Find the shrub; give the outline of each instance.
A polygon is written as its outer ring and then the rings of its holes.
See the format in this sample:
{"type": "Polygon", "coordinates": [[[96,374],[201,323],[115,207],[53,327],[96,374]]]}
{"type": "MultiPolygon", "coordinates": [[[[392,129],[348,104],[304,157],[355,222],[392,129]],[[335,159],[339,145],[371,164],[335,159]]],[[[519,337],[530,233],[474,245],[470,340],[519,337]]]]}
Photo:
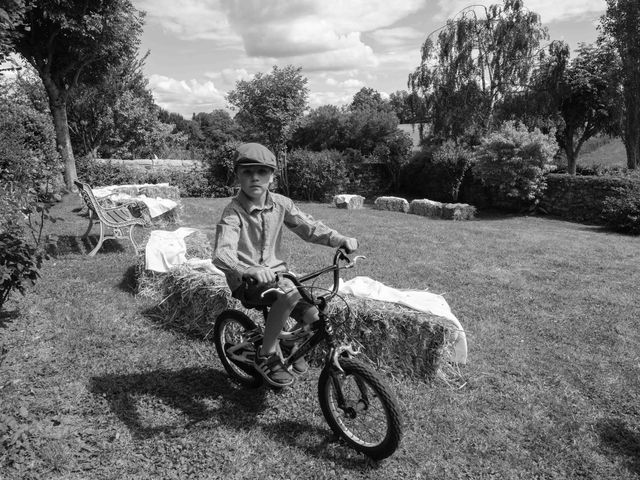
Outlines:
{"type": "Polygon", "coordinates": [[[47,202],[60,184],[57,180],[61,173],[60,160],[55,148],[54,132],[49,116],[21,102],[7,98],[0,98],[0,164],[0,309],[12,291],[17,290],[24,294],[24,283],[28,281],[35,282],[44,256],[43,249],[40,245],[45,221],[51,219],[47,202]],[[27,241],[28,234],[32,237],[27,241]]]}
{"type": "Polygon", "coordinates": [[[25,282],[29,281],[34,284],[39,275],[38,270],[41,266],[43,255],[37,252],[37,248],[29,244],[21,238],[19,229],[15,229],[11,231],[0,232],[0,308],[1,308],[11,292],[16,290],[23,294],[25,293],[25,282]]]}
{"type": "Polygon", "coordinates": [[[510,200],[527,205],[537,205],[546,187],[545,175],[553,168],[552,160],[558,147],[554,138],[555,133],[542,134],[538,128],[530,132],[525,125],[509,121],[502,124],[499,130],[490,134],[482,140],[476,151],[476,162],[473,169],[484,183],[497,191],[499,201],[510,200]]]}
{"type": "Polygon", "coordinates": [[[324,201],[336,194],[341,193],[347,182],[347,169],[346,162],[340,152],[333,150],[326,150],[319,152],[314,152],[306,150],[294,150],[288,154],[287,172],[289,183],[289,195],[295,199],[309,201],[324,201]]]}
{"type": "Polygon", "coordinates": [[[613,230],[625,233],[640,234],[640,190],[633,189],[617,188],[618,195],[609,197],[605,199],[601,216],[607,226],[613,230]]]}
{"type": "Polygon", "coordinates": [[[444,143],[434,151],[432,161],[434,167],[440,170],[441,174],[440,178],[442,182],[450,192],[451,200],[458,201],[458,196],[463,179],[466,173],[472,165],[473,157],[472,152],[463,146],[457,144],[450,140],[444,143]]]}
{"type": "Polygon", "coordinates": [[[133,184],[137,183],[135,178],[137,174],[134,170],[111,162],[98,162],[89,157],[82,157],[77,159],[77,175],[80,180],[94,187],[121,184],[133,184]]]}
{"type": "Polygon", "coordinates": [[[112,185],[135,184],[151,184],[168,183],[179,188],[181,197],[193,197],[226,196],[228,189],[212,180],[209,169],[197,166],[187,170],[181,170],[161,169],[148,171],[107,162],[98,162],[89,158],[83,158],[78,160],[78,175],[80,179],[93,187],[112,185]]]}
{"type": "Polygon", "coordinates": [[[403,170],[401,177],[401,191],[406,193],[410,196],[425,198],[445,202],[457,202],[463,179],[469,174],[474,158],[473,153],[467,148],[452,141],[448,141],[439,146],[427,149],[415,155],[403,170]]]}

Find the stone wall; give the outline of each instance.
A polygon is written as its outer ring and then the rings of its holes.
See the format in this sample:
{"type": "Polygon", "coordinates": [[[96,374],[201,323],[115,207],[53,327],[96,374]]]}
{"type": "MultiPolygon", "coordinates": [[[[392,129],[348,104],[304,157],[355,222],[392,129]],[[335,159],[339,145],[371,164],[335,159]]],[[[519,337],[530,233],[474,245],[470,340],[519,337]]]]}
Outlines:
{"type": "Polygon", "coordinates": [[[539,206],[549,214],[558,216],[570,220],[594,223],[602,223],[600,216],[605,198],[613,196],[620,196],[618,188],[632,189],[640,191],[640,179],[633,179],[603,176],[574,176],[563,174],[548,174],[547,179],[547,189],[539,206]]]}
{"type": "Polygon", "coordinates": [[[115,165],[127,167],[139,170],[144,170],[148,171],[155,170],[180,170],[187,171],[203,163],[197,160],[165,159],[96,159],[97,162],[104,163],[111,163],[115,165]]]}

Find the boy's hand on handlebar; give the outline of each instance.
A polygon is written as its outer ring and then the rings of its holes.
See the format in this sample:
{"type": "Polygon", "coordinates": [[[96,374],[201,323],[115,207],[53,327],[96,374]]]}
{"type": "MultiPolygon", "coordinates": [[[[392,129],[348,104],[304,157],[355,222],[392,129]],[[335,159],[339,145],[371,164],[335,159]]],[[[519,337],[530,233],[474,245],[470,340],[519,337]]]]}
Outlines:
{"type": "Polygon", "coordinates": [[[357,250],[358,246],[358,241],[354,238],[348,237],[343,240],[341,247],[349,254],[357,250]]]}
{"type": "Polygon", "coordinates": [[[264,285],[276,282],[276,277],[275,273],[270,268],[259,266],[254,266],[249,268],[243,273],[243,278],[251,278],[255,280],[258,285],[264,285]]]}

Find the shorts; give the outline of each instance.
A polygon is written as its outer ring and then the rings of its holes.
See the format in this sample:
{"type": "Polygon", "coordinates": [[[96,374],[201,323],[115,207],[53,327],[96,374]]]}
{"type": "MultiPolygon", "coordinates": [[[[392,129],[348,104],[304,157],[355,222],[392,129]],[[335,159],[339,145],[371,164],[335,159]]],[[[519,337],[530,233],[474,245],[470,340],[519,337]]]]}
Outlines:
{"type": "MultiPolygon", "coordinates": [[[[255,308],[259,309],[270,306],[277,300],[277,293],[271,292],[263,297],[260,295],[266,290],[275,287],[276,284],[258,286],[249,284],[243,281],[243,284],[232,292],[232,296],[240,301],[245,308],[255,308]]],[[[297,303],[289,317],[301,322],[304,315],[310,308],[316,307],[302,298],[297,303]]],[[[287,279],[283,279],[276,285],[281,287],[285,292],[294,286],[291,281],[287,279]]]]}

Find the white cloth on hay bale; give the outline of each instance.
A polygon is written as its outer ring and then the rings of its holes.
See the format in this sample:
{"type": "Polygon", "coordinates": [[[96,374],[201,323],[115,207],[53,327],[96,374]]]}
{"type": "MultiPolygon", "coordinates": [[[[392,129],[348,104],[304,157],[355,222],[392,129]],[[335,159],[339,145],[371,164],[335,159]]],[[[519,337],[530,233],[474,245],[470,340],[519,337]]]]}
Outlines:
{"type": "Polygon", "coordinates": [[[197,231],[195,228],[181,227],[173,231],[157,230],[152,231],[145,249],[145,269],[159,272],[168,272],[173,268],[180,265],[187,264],[197,268],[205,268],[208,272],[216,274],[223,275],[223,272],[212,265],[212,259],[186,258],[187,247],[184,239],[189,235],[197,231]]]}
{"type": "Polygon", "coordinates": [[[174,201],[169,199],[157,197],[155,198],[151,198],[144,195],[136,196],[132,196],[128,194],[120,193],[116,193],[109,196],[108,198],[115,203],[136,200],[142,201],[148,208],[151,219],[157,217],[164,213],[174,209],[178,204],[174,201]]]}
{"type": "Polygon", "coordinates": [[[460,323],[451,310],[443,296],[422,290],[400,290],[385,285],[368,277],[359,276],[345,282],[340,280],[339,293],[348,294],[359,298],[390,302],[405,306],[421,312],[432,314],[449,320],[454,326],[457,334],[454,343],[454,354],[453,361],[465,365],[467,358],[467,344],[465,332],[460,323]]]}

